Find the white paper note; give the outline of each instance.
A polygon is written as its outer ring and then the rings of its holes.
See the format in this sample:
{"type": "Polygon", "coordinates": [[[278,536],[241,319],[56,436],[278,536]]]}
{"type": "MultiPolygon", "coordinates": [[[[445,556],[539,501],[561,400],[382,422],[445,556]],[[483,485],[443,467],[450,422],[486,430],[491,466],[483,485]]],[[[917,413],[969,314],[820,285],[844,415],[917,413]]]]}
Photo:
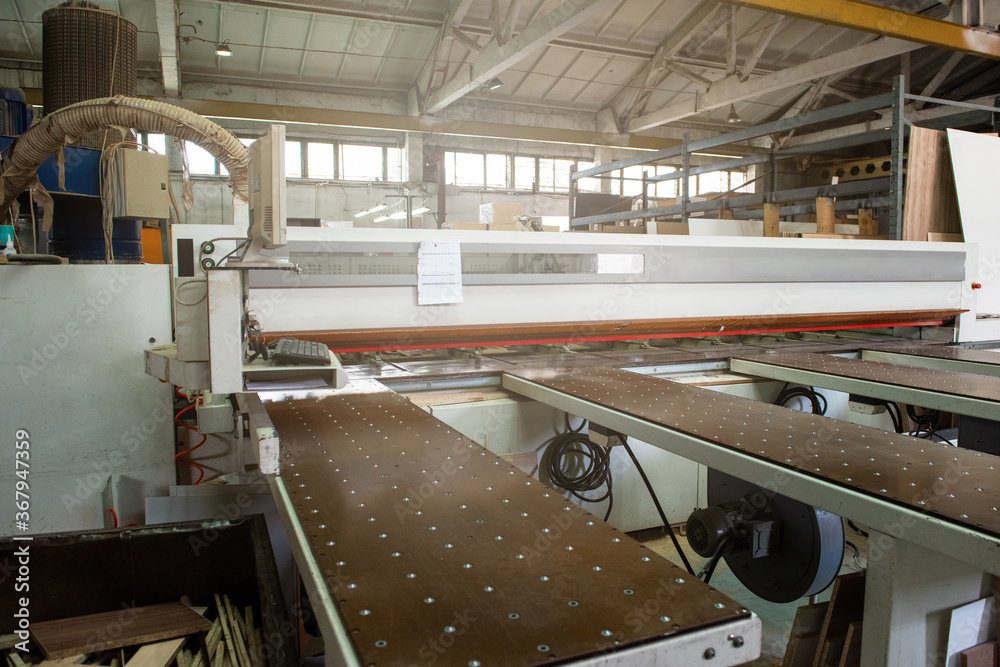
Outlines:
{"type": "Polygon", "coordinates": [[[463,302],[462,283],[462,270],[459,240],[427,240],[421,242],[418,253],[417,277],[418,287],[418,305],[429,305],[459,303],[463,302]]]}

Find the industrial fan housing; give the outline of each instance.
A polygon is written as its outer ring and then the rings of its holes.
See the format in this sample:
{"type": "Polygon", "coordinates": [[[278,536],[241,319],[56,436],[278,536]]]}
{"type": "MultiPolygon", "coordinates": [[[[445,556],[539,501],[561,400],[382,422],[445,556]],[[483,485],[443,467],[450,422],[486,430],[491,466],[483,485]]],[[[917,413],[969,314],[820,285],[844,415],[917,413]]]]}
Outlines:
{"type": "Polygon", "coordinates": [[[833,582],[842,564],[845,537],[842,519],[838,516],[714,470],[708,470],[708,508],[697,510],[687,519],[688,542],[699,555],[710,559],[724,548],[723,557],[738,580],[757,596],[773,602],[786,603],[821,592],[833,582]]]}

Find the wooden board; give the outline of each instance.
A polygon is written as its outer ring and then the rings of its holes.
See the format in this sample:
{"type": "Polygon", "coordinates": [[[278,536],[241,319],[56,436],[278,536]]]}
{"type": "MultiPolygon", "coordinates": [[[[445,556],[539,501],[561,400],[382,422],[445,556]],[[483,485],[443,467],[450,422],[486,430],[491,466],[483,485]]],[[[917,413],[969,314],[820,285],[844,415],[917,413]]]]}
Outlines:
{"type": "MultiPolygon", "coordinates": [[[[820,645],[825,646],[828,638],[845,637],[851,623],[862,619],[864,606],[865,572],[856,572],[839,576],[835,582],[829,605],[820,634],[820,645]]],[[[813,662],[813,667],[821,667],[821,655],[817,655],[813,662]]]]}
{"type": "Polygon", "coordinates": [[[672,235],[689,235],[689,227],[688,223],[650,220],[646,224],[646,230],[649,234],[672,235]]]}
{"type": "Polygon", "coordinates": [[[840,637],[830,638],[824,641],[822,649],[818,657],[818,664],[824,667],[828,667],[834,665],[838,665],[845,647],[846,639],[845,635],[840,637]]]}
{"type": "Polygon", "coordinates": [[[815,233],[801,233],[799,236],[803,238],[845,239],[864,240],[889,240],[889,235],[871,235],[849,234],[815,233]]]}
{"type": "Polygon", "coordinates": [[[959,663],[960,667],[995,667],[997,656],[997,641],[991,641],[963,651],[959,655],[960,661],[959,663]]]}
{"type": "Polygon", "coordinates": [[[195,611],[180,602],[171,602],[51,621],[38,622],[31,625],[31,635],[47,659],[51,659],[173,638],[211,629],[211,623],[195,611]]]}
{"type": "Polygon", "coordinates": [[[860,666],[861,657],[862,635],[862,621],[857,621],[849,624],[848,631],[843,652],[839,663],[839,667],[856,667],[860,666]]]}
{"type": "Polygon", "coordinates": [[[125,665],[125,667],[168,667],[177,655],[186,640],[186,636],[179,638],[143,645],[125,665]]]}
{"type": "Polygon", "coordinates": [[[964,235],[960,233],[952,233],[928,232],[927,240],[931,242],[964,242],[964,235]]]}
{"type": "Polygon", "coordinates": [[[836,216],[834,206],[834,200],[830,198],[821,197],[816,199],[817,216],[816,220],[817,224],[817,233],[822,234],[835,234],[836,216]]]}
{"type": "Polygon", "coordinates": [[[819,647],[819,636],[826,614],[829,602],[802,606],[797,609],[782,665],[786,667],[805,667],[811,665],[819,647]]]}
{"type": "Polygon", "coordinates": [[[878,224],[874,217],[874,211],[870,209],[859,209],[858,216],[859,234],[863,236],[873,236],[878,235],[878,224]]]}
{"type": "Polygon", "coordinates": [[[947,134],[943,131],[914,127],[911,130],[906,176],[903,224],[903,240],[914,241],[926,241],[928,232],[961,233],[962,227],[947,134]]]}
{"type": "Polygon", "coordinates": [[[764,223],[763,235],[766,237],[778,237],[780,229],[780,205],[766,203],[764,206],[763,224],[764,223]]]}
{"type": "Polygon", "coordinates": [[[978,646],[996,638],[996,617],[994,596],[989,596],[955,608],[951,610],[947,648],[947,667],[959,667],[961,652],[978,646]]]}

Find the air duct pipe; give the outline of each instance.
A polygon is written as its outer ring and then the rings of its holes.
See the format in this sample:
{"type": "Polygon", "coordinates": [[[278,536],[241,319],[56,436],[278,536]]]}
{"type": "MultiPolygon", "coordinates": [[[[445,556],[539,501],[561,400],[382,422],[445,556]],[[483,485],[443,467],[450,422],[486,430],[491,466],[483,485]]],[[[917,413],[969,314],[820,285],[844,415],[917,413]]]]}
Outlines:
{"type": "Polygon", "coordinates": [[[112,126],[131,128],[174,136],[197,144],[209,152],[227,168],[235,195],[246,201],[248,197],[248,150],[232,133],[213,122],[191,111],[165,103],[121,96],[84,101],[65,107],[45,117],[11,144],[0,165],[3,201],[0,210],[6,218],[10,207],[16,198],[30,183],[37,169],[47,157],[61,147],[88,133],[112,126]]]}

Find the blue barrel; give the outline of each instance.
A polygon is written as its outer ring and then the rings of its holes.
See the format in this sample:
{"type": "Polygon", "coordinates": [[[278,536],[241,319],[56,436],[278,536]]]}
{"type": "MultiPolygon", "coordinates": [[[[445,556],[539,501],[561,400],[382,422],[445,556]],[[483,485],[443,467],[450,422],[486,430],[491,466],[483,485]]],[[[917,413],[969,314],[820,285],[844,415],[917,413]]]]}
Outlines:
{"type": "MultiPolygon", "coordinates": [[[[70,263],[105,263],[105,242],[100,199],[93,197],[83,197],[51,193],[55,202],[51,232],[50,253],[69,258],[70,263]]],[[[112,245],[115,263],[141,263],[143,256],[141,238],[141,220],[115,220],[113,226],[112,245]]]]}
{"type": "Polygon", "coordinates": [[[17,88],[0,88],[0,135],[11,136],[18,136],[22,134],[30,127],[33,115],[31,107],[27,104],[23,91],[17,88]]]}

